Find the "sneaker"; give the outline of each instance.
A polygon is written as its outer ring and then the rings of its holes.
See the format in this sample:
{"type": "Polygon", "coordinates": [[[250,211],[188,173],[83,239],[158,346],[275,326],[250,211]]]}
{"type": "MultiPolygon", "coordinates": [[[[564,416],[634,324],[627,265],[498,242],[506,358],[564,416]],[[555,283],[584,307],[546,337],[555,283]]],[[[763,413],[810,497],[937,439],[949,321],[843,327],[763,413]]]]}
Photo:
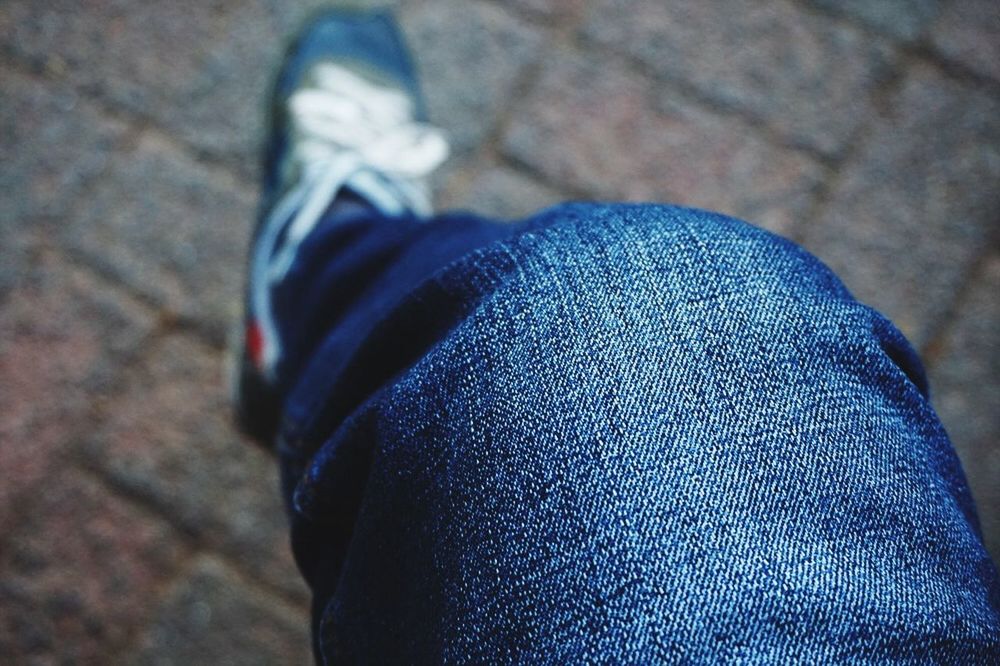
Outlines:
{"type": "Polygon", "coordinates": [[[337,201],[362,202],[386,217],[407,214],[426,216],[432,212],[427,176],[446,159],[449,147],[441,132],[428,124],[414,69],[401,34],[390,13],[384,10],[328,10],[311,21],[289,49],[277,78],[271,103],[269,136],[264,151],[262,208],[253,238],[243,330],[236,337],[232,377],[236,419],[241,430],[266,448],[272,448],[281,409],[278,372],[283,347],[272,317],[271,292],[293,265],[299,246],[337,201]]]}

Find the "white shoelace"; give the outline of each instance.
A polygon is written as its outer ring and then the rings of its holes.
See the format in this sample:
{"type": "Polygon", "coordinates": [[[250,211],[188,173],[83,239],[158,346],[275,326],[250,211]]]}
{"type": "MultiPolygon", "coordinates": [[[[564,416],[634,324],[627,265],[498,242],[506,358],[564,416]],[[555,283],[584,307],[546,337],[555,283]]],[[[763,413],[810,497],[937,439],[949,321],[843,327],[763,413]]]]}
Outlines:
{"type": "Polygon", "coordinates": [[[449,152],[448,143],[438,128],[414,120],[413,102],[400,91],[377,85],[345,68],[331,63],[319,63],[310,74],[310,85],[292,94],[288,102],[292,150],[285,167],[295,170],[297,183],[280,199],[265,222],[256,243],[252,268],[253,304],[262,339],[262,370],[272,379],[281,348],[271,309],[270,295],[272,287],[284,278],[293,263],[300,245],[319,222],[340,189],[347,187],[388,216],[411,212],[423,217],[432,213],[427,177],[445,160],[449,152]]]}

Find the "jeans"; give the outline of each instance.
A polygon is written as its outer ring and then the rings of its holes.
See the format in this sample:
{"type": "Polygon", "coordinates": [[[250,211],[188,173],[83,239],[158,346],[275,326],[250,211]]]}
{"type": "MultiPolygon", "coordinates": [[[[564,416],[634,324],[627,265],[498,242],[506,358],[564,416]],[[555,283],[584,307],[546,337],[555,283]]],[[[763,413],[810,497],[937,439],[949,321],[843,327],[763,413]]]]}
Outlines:
{"type": "Polygon", "coordinates": [[[926,661],[1000,664],[1000,580],[982,544],[976,513],[956,455],[928,400],[927,383],[917,355],[887,319],[855,300],[826,266],[792,243],[742,222],[713,213],[668,206],[564,204],[519,223],[499,223],[464,214],[389,219],[359,207],[331,214],[311,236],[275,296],[279,326],[288,349],[279,371],[284,407],[278,445],[296,559],[314,594],[313,631],[317,657],[329,663],[545,662],[552,663],[926,661]]]}

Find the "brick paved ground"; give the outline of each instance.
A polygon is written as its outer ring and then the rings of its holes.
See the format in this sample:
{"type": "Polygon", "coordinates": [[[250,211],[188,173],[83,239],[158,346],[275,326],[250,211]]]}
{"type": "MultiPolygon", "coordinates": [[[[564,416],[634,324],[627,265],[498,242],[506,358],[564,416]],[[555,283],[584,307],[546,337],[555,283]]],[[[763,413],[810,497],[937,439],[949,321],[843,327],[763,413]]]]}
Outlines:
{"type": "MultiPolygon", "coordinates": [[[[0,380],[3,402],[0,426],[0,660],[7,662],[295,663],[307,661],[306,596],[287,553],[274,467],[265,455],[243,445],[226,420],[222,355],[226,326],[238,308],[241,268],[253,207],[262,97],[282,43],[312,3],[283,0],[177,0],[169,2],[6,0],[0,7],[0,147],[0,380]]],[[[798,239],[836,268],[859,297],[888,313],[920,348],[929,366],[937,407],[954,438],[980,504],[990,549],[1000,557],[1000,9],[995,0],[785,0],[739,5],[721,0],[403,0],[397,3],[424,72],[434,118],[452,131],[458,154],[438,182],[441,202],[513,217],[566,197],[666,200],[720,209],[798,239]]]]}

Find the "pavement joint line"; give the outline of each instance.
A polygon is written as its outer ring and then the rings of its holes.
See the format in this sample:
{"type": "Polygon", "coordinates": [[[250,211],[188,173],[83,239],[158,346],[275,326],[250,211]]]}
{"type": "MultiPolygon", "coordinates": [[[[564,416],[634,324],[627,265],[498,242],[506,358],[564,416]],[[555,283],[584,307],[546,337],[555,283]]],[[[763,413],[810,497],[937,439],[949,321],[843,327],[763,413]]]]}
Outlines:
{"type": "MultiPolygon", "coordinates": [[[[187,547],[182,559],[171,577],[157,586],[155,598],[149,605],[155,609],[160,607],[188,580],[192,577],[199,565],[205,562],[212,562],[239,582],[241,591],[248,592],[259,602],[283,616],[284,620],[294,624],[300,624],[309,610],[266,587],[262,587],[255,578],[247,576],[222,554],[205,548],[187,547]]],[[[138,653],[142,647],[142,642],[147,632],[156,622],[155,615],[151,615],[149,621],[137,628],[123,645],[113,656],[109,663],[121,663],[126,657],[138,653]]]]}
{"type": "Polygon", "coordinates": [[[827,166],[828,170],[818,184],[812,203],[804,212],[801,224],[794,225],[789,234],[790,239],[803,246],[812,226],[819,221],[828,209],[839,186],[872,138],[882,116],[890,110],[893,100],[903,86],[910,68],[899,51],[894,51],[889,65],[876,80],[871,92],[872,110],[847,139],[845,146],[838,158],[827,166]]]}
{"type": "MultiPolygon", "coordinates": [[[[489,164],[498,162],[501,151],[502,138],[507,132],[518,110],[515,100],[524,100],[534,87],[544,70],[545,56],[553,46],[552,41],[543,41],[534,59],[525,65],[514,80],[507,102],[499,109],[495,121],[476,150],[470,168],[461,170],[460,174],[449,188],[448,195],[454,200],[457,196],[466,194],[471,187],[480,169],[489,164]]],[[[546,28],[534,26],[535,30],[542,34],[546,32],[546,28]]],[[[523,19],[512,16],[515,21],[526,23],[523,19]]]]}
{"type": "MultiPolygon", "coordinates": [[[[120,482],[114,475],[105,471],[88,451],[90,446],[77,446],[72,459],[78,467],[98,479],[104,489],[108,491],[111,495],[133,507],[137,507],[148,515],[168,524],[177,535],[177,541],[188,548],[198,548],[203,547],[202,539],[193,528],[172,516],[170,511],[165,509],[160,503],[140,491],[120,482]]],[[[91,441],[95,435],[91,433],[84,441],[91,441]]]]}
{"type": "MultiPolygon", "coordinates": [[[[152,594],[148,601],[147,607],[156,607],[163,603],[177,584],[188,576],[196,561],[200,551],[191,544],[187,538],[169,521],[146,506],[121,493],[119,489],[110,484],[104,476],[78,458],[71,467],[104,490],[114,500],[143,515],[144,519],[166,527],[170,533],[167,537],[180,545],[180,555],[174,562],[174,567],[166,579],[155,584],[152,588],[152,594]]],[[[152,622],[151,618],[146,622],[130,631],[122,646],[108,657],[113,657],[108,663],[119,663],[118,659],[131,654],[152,622]]]]}
{"type": "Polygon", "coordinates": [[[227,332],[221,335],[198,317],[194,315],[172,311],[168,311],[163,319],[162,324],[162,332],[165,337],[173,335],[189,335],[195,338],[202,344],[216,353],[225,351],[227,347],[227,332]]]}
{"type": "MultiPolygon", "coordinates": [[[[243,572],[245,578],[257,580],[252,572],[247,571],[222,549],[222,545],[186,522],[155,497],[120,481],[115,475],[97,463],[90,444],[107,422],[115,398],[125,394],[130,373],[142,372],[142,362],[154,354],[173,337],[183,337],[188,344],[200,345],[207,350],[211,348],[203,341],[172,329],[151,332],[149,336],[132,355],[131,363],[119,370],[124,381],[117,383],[115,390],[103,392],[89,408],[85,417],[93,426],[88,435],[81,437],[78,445],[69,448],[68,457],[78,468],[94,479],[112,495],[169,524],[185,548],[215,553],[220,557],[232,562],[232,566],[243,572]]],[[[267,589],[290,604],[296,604],[295,598],[280,586],[259,580],[256,584],[263,589],[267,589]]],[[[244,442],[248,454],[252,452],[251,444],[244,442]]]]}
{"type": "MultiPolygon", "coordinates": [[[[137,290],[118,277],[110,267],[101,266],[90,257],[61,241],[57,233],[44,235],[40,240],[41,250],[54,252],[74,268],[82,271],[122,296],[127,295],[128,299],[148,312],[155,313],[158,320],[161,316],[164,306],[137,290]]],[[[82,182],[75,195],[79,199],[84,200],[93,196],[107,177],[108,170],[106,166],[98,172],[87,176],[82,182]]],[[[138,130],[126,122],[124,134],[114,141],[112,152],[118,151],[127,152],[133,149],[135,143],[138,139],[138,130]]],[[[46,226],[55,226],[58,220],[52,219],[46,226]]]]}
{"type": "MultiPolygon", "coordinates": [[[[198,560],[200,551],[189,547],[185,544],[184,552],[175,570],[169,579],[156,586],[154,598],[149,600],[147,607],[154,609],[163,605],[178,586],[191,575],[198,560]]],[[[151,612],[150,618],[141,626],[136,628],[128,637],[119,650],[109,656],[108,663],[124,663],[127,657],[136,653],[140,650],[143,638],[155,621],[151,612]]]]}
{"type": "MultiPolygon", "coordinates": [[[[143,364],[172,338],[179,337],[188,345],[207,347],[203,342],[189,335],[176,333],[170,328],[161,328],[157,325],[150,332],[116,369],[116,380],[112,389],[102,391],[92,403],[86,415],[92,426],[89,436],[80,438],[80,444],[73,451],[80,465],[88,468],[93,458],[90,452],[90,444],[94,438],[107,423],[115,406],[115,400],[127,394],[129,382],[136,374],[144,374],[143,364]]],[[[130,488],[121,484],[111,475],[96,467],[91,469],[92,473],[99,475],[123,493],[128,495],[132,492],[130,488]]],[[[184,527],[182,523],[177,521],[176,528],[184,527]]]]}
{"type": "Polygon", "coordinates": [[[53,244],[50,239],[43,239],[38,241],[43,247],[33,248],[33,252],[51,251],[61,257],[73,268],[83,271],[137,306],[153,316],[155,323],[149,335],[150,342],[177,334],[193,336],[200,343],[216,353],[227,349],[227,334],[220,335],[210,325],[195,315],[177,311],[167,303],[156,297],[135,289],[120,277],[113,267],[94,260],[90,254],[76,248],[53,244]]]}
{"type": "Polygon", "coordinates": [[[992,239],[986,244],[986,248],[975,257],[967,266],[949,304],[941,315],[932,325],[927,340],[920,352],[921,357],[928,369],[936,366],[959,319],[959,315],[968,307],[968,300],[979,280],[983,276],[990,261],[1000,255],[998,244],[1000,234],[994,233],[992,239]]]}
{"type": "Polygon", "coordinates": [[[26,77],[42,85],[47,84],[61,86],[74,91],[81,99],[92,106],[103,115],[127,125],[131,131],[136,131],[149,122],[147,118],[134,113],[124,114],[109,106],[98,86],[90,85],[74,81],[73,72],[53,73],[38,59],[23,55],[7,45],[1,45],[0,49],[6,58],[6,66],[26,77]]]}
{"type": "Polygon", "coordinates": [[[282,594],[276,593],[274,589],[261,583],[260,579],[247,573],[244,569],[236,564],[233,559],[222,552],[210,549],[204,549],[195,554],[196,563],[207,561],[212,562],[224,570],[239,581],[241,590],[248,591],[259,600],[267,600],[269,608],[283,614],[287,620],[296,624],[302,622],[303,616],[308,610],[295,601],[282,594]]]}
{"type": "Polygon", "coordinates": [[[572,201],[597,201],[593,193],[576,185],[555,180],[538,168],[525,162],[519,158],[502,151],[498,158],[498,164],[515,170],[544,186],[570,196],[572,201]]]}
{"type": "MultiPolygon", "coordinates": [[[[105,424],[115,399],[125,394],[127,381],[130,375],[141,370],[142,363],[168,339],[176,335],[184,336],[189,342],[211,348],[206,342],[183,331],[178,333],[177,328],[164,323],[165,316],[162,310],[157,310],[119,283],[106,277],[87,263],[77,263],[63,247],[42,247],[34,250],[38,258],[47,253],[62,260],[73,270],[78,271],[111,292],[115,302],[123,302],[137,309],[144,310],[154,321],[152,328],[139,341],[134,348],[123,353],[114,360],[114,379],[109,386],[97,392],[80,417],[91,425],[91,436],[105,424]]],[[[84,446],[69,447],[69,457],[76,460],[82,469],[87,469],[89,457],[84,446]]],[[[78,442],[86,445],[87,437],[81,437],[78,442]]]]}
{"type": "Polygon", "coordinates": [[[64,86],[78,94],[81,100],[91,105],[102,115],[112,120],[120,122],[128,128],[126,134],[134,135],[137,142],[144,134],[154,136],[193,161],[226,179],[228,185],[254,195],[258,192],[256,180],[243,173],[234,163],[233,158],[215,154],[176,137],[152,117],[108,98],[106,91],[99,85],[89,85],[75,82],[72,71],[67,74],[56,74],[48,71],[42,63],[16,52],[6,44],[0,47],[0,54],[4,55],[8,67],[38,82],[64,86]]]}
{"type": "Polygon", "coordinates": [[[126,282],[122,281],[114,268],[95,260],[87,253],[72,247],[60,247],[58,251],[75,267],[87,270],[90,274],[111,285],[118,291],[129,294],[130,298],[156,314],[157,324],[153,330],[159,329],[162,321],[172,321],[180,316],[169,305],[154,297],[134,289],[126,282]]]}
{"type": "Polygon", "coordinates": [[[489,166],[489,159],[481,148],[475,152],[468,160],[463,167],[450,176],[441,188],[439,194],[435,196],[435,211],[438,199],[446,201],[455,201],[464,200],[469,191],[476,176],[489,166]]]}
{"type": "Polygon", "coordinates": [[[843,27],[850,27],[860,31],[866,36],[871,38],[888,40],[898,46],[902,46],[907,43],[922,40],[928,35],[936,19],[930,20],[915,38],[909,39],[895,35],[887,31],[882,30],[846,12],[840,12],[828,6],[819,5],[807,0],[788,0],[790,4],[794,6],[804,13],[843,27]]]}
{"type": "Polygon", "coordinates": [[[152,302],[141,294],[133,292],[127,285],[109,276],[86,261],[75,252],[58,243],[53,243],[51,239],[46,238],[40,241],[41,245],[36,251],[36,258],[41,259],[46,252],[63,261],[72,268],[83,273],[89,278],[100,284],[102,288],[112,293],[115,297],[115,302],[123,302],[142,311],[156,321],[163,316],[163,308],[152,302]]]}
{"type": "Polygon", "coordinates": [[[543,11],[534,9],[520,4],[513,4],[499,0],[485,0],[490,3],[503,8],[510,13],[518,15],[525,21],[537,24],[538,26],[555,30],[560,30],[570,24],[577,26],[583,19],[585,12],[582,6],[572,11],[568,20],[557,13],[549,15],[543,11]]]}
{"type": "MultiPolygon", "coordinates": [[[[124,393],[126,380],[129,374],[137,369],[150,350],[154,350],[162,337],[154,324],[153,328],[139,340],[134,349],[124,352],[114,360],[113,380],[108,387],[96,391],[80,415],[80,419],[88,424],[91,432],[90,436],[104,425],[108,417],[107,413],[113,400],[124,393]]],[[[63,250],[56,248],[42,248],[37,251],[40,255],[46,253],[62,258],[72,270],[78,271],[112,291],[115,302],[124,302],[135,308],[145,310],[156,319],[156,313],[151,311],[128,291],[106,279],[87,265],[80,265],[71,261],[63,250]]],[[[87,436],[81,436],[73,439],[67,449],[67,455],[70,460],[76,460],[83,470],[87,457],[86,450],[87,436]]]]}
{"type": "MultiPolygon", "coordinates": [[[[60,245],[52,244],[49,238],[38,240],[39,245],[31,249],[33,260],[40,261],[48,254],[64,262],[70,269],[82,273],[89,279],[97,283],[114,297],[114,301],[142,311],[155,322],[149,332],[141,339],[136,348],[124,353],[115,360],[115,378],[124,377],[142,358],[147,349],[151,349],[162,336],[161,329],[161,322],[165,316],[162,308],[151,302],[141,294],[134,292],[125,284],[99,270],[83,258],[75,256],[75,252],[60,245]]],[[[95,405],[99,405],[101,401],[111,399],[117,395],[118,391],[104,391],[97,395],[95,405]]]]}
{"type": "MultiPolygon", "coordinates": [[[[796,152],[816,163],[827,175],[839,168],[843,157],[833,157],[796,143],[789,143],[785,137],[778,136],[765,125],[760,125],[741,112],[728,108],[721,110],[715,105],[705,103],[687,90],[680,90],[679,99],[721,117],[728,122],[737,121],[757,134],[762,141],[776,148],[796,152]]],[[[569,32],[563,40],[553,45],[573,57],[579,57],[588,52],[599,54],[603,52],[611,57],[605,60],[614,62],[642,78],[653,83],[665,83],[673,93],[678,89],[671,81],[665,81],[644,64],[631,56],[569,32]]],[[[594,200],[593,194],[585,189],[555,179],[504,151],[501,144],[496,146],[495,152],[487,154],[499,163],[531,176],[552,189],[570,194],[581,200],[594,200]]],[[[535,79],[528,88],[519,92],[527,94],[544,71],[544,63],[539,60],[537,69],[534,73],[535,79]]],[[[501,127],[496,138],[498,143],[509,126],[501,127]]],[[[516,108],[509,118],[501,118],[502,122],[509,123],[516,114],[516,108]]],[[[653,110],[656,115],[664,115],[658,110],[653,110]]]]}
{"type": "Polygon", "coordinates": [[[223,179],[227,186],[239,191],[242,195],[257,199],[259,188],[256,179],[249,177],[234,166],[230,158],[214,155],[209,151],[202,150],[183,140],[177,138],[166,129],[153,121],[142,129],[142,138],[150,138],[162,143],[195,162],[200,166],[211,172],[213,176],[223,179]]]}
{"type": "Polygon", "coordinates": [[[579,32],[574,38],[573,50],[578,53],[589,53],[600,56],[604,62],[617,62],[633,73],[654,84],[662,85],[678,99],[691,105],[718,115],[728,120],[736,119],[757,133],[760,139],[775,147],[796,151],[821,164],[831,165],[837,162],[839,155],[823,151],[802,141],[797,141],[776,128],[774,124],[751,110],[721,100],[703,92],[694,84],[680,77],[656,72],[645,62],[633,55],[593,39],[579,32]]]}
{"type": "Polygon", "coordinates": [[[920,42],[909,45],[903,45],[900,49],[903,58],[912,63],[918,63],[933,68],[945,77],[967,86],[976,88],[995,98],[1000,99],[1000,81],[971,69],[963,63],[943,55],[929,43],[920,42]]]}
{"type": "Polygon", "coordinates": [[[927,23],[917,36],[910,39],[890,34],[847,14],[842,14],[831,8],[815,4],[807,0],[790,0],[797,6],[806,12],[843,25],[849,25],[861,31],[867,36],[889,41],[896,49],[905,54],[923,59],[929,64],[939,67],[942,72],[953,78],[965,79],[990,89],[992,94],[1000,96],[1000,81],[979,72],[935,48],[931,38],[945,8],[943,8],[927,23]]]}
{"type": "Polygon", "coordinates": [[[544,42],[534,59],[526,65],[515,81],[507,103],[500,109],[492,132],[488,133],[482,147],[487,155],[495,159],[499,156],[503,137],[509,129],[520,108],[517,102],[526,99],[528,95],[537,85],[545,69],[549,55],[556,52],[571,49],[573,36],[577,30],[582,19],[578,19],[571,24],[559,29],[548,29],[544,26],[537,28],[540,33],[549,32],[550,39],[544,42]]]}
{"type": "MultiPolygon", "coordinates": [[[[94,481],[112,497],[168,526],[174,539],[184,548],[177,568],[168,580],[157,586],[158,601],[184,576],[186,565],[207,554],[227,563],[227,569],[238,574],[242,582],[254,588],[257,593],[275,599],[289,612],[295,611],[297,620],[301,614],[297,601],[286,591],[265,581],[259,581],[204,536],[199,534],[151,498],[119,482],[88,456],[85,447],[76,446],[68,449],[71,465],[94,481]]],[[[224,174],[230,185],[256,197],[256,186],[229,163],[176,139],[151,118],[107,99],[102,90],[74,82],[71,76],[52,73],[36,60],[24,57],[4,44],[0,51],[15,72],[43,86],[62,86],[78,95],[81,102],[93,106],[97,113],[124,125],[124,132],[113,144],[114,151],[128,152],[134,149],[144,135],[153,134],[186,156],[215,172],[224,174]]],[[[137,347],[116,363],[115,373],[122,378],[138,369],[145,358],[169,336],[180,334],[216,351],[220,346],[193,317],[187,317],[175,312],[156,299],[134,290],[120,279],[110,267],[94,263],[86,254],[60,244],[47,234],[40,234],[30,246],[31,255],[37,258],[48,252],[65,260],[67,265],[82,272],[115,293],[115,298],[124,300],[154,316],[154,326],[137,347]]],[[[97,429],[107,420],[112,401],[125,390],[123,383],[116,382],[111,389],[103,390],[82,417],[97,429]]],[[[80,185],[79,197],[93,192],[106,177],[106,170],[88,176],[80,185]]],[[[142,634],[142,626],[131,636],[120,654],[128,654],[142,634]]],[[[31,219],[53,227],[58,221],[53,215],[32,215],[31,219]]]]}
{"type": "MultiPolygon", "coordinates": [[[[30,66],[18,59],[8,58],[8,66],[13,65],[11,69],[18,74],[38,85],[47,87],[58,86],[74,92],[78,97],[78,102],[90,107],[98,115],[109,116],[98,102],[82,91],[81,87],[68,81],[54,78],[38,72],[35,67],[30,66]]],[[[111,116],[111,120],[121,123],[124,127],[122,134],[112,140],[112,152],[120,151],[127,152],[132,148],[132,143],[135,139],[137,130],[133,123],[111,116]]],[[[93,193],[106,174],[109,167],[105,166],[102,170],[84,176],[75,194],[75,198],[85,198],[93,193]]],[[[37,220],[44,218],[46,223],[53,224],[57,221],[54,215],[44,215],[40,216],[32,215],[32,219],[37,220]]]]}
{"type": "MultiPolygon", "coordinates": [[[[141,508],[144,512],[168,524],[176,535],[179,543],[192,552],[192,557],[196,558],[200,554],[208,554],[226,563],[229,569],[239,573],[239,578],[247,584],[271,597],[278,599],[288,608],[298,608],[298,602],[293,594],[272,583],[257,577],[235,558],[226,552],[220,544],[179,518],[166,506],[154,498],[121,482],[100,466],[82,451],[78,451],[75,460],[77,466],[99,479],[102,487],[112,495],[124,501],[130,506],[141,508]]],[[[247,444],[248,452],[251,445],[247,444]]]]}

